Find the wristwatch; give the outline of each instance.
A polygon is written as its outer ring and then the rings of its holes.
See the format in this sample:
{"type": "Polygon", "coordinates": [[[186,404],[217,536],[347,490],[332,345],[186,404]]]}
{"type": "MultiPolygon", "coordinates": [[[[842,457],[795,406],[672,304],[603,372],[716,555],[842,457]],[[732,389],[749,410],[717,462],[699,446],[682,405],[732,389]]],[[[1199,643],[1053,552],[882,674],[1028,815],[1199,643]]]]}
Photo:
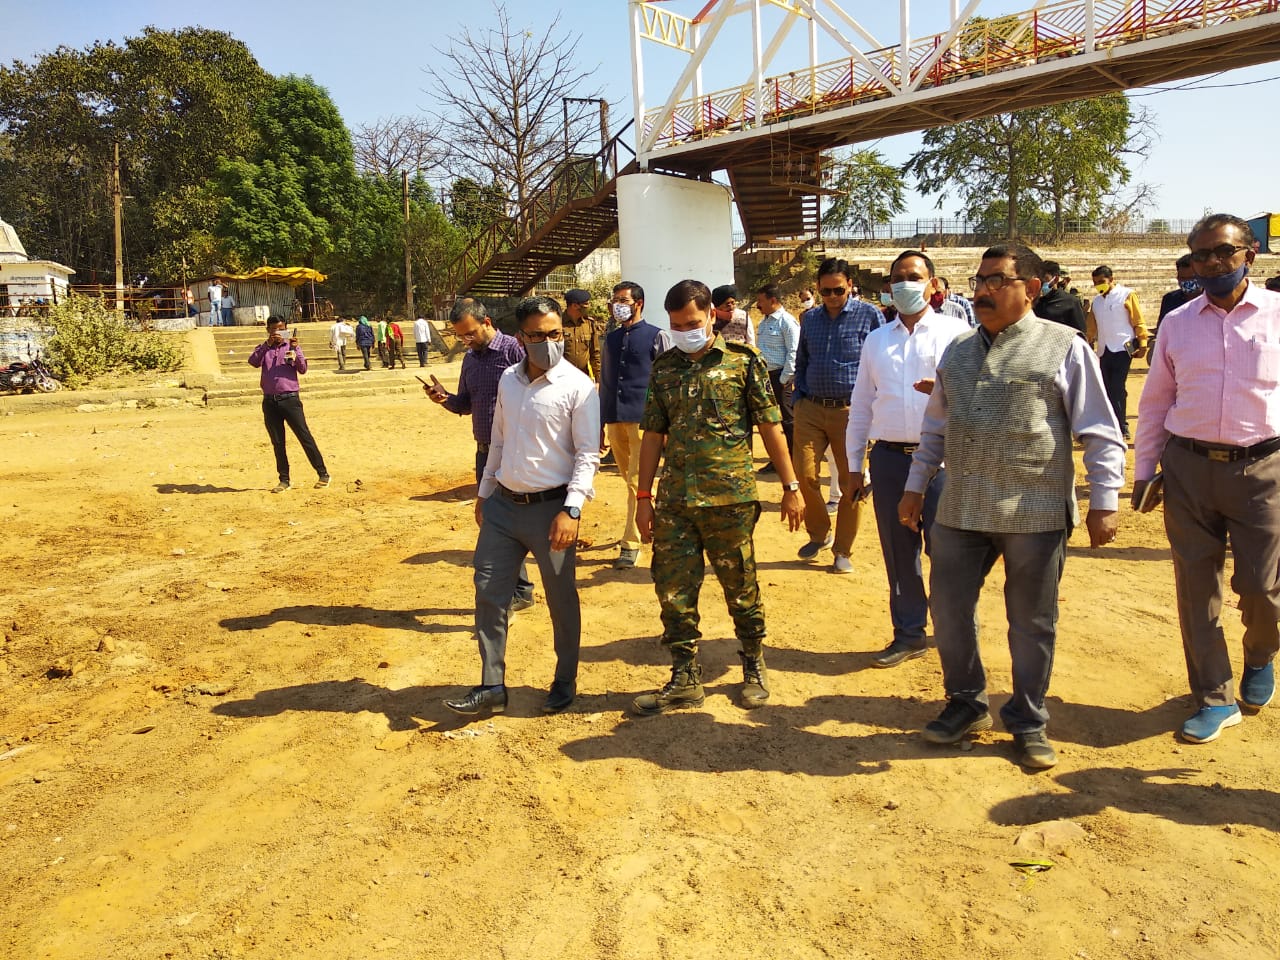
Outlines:
{"type": "Polygon", "coordinates": [[[800,485],[798,481],[792,481],[792,482],[783,484],[783,489],[788,492],[798,492],[800,488],[800,485]]]}
{"type": "Polygon", "coordinates": [[[566,513],[570,518],[576,521],[580,520],[581,514],[580,508],[571,506],[562,506],[562,512],[566,513]]]}

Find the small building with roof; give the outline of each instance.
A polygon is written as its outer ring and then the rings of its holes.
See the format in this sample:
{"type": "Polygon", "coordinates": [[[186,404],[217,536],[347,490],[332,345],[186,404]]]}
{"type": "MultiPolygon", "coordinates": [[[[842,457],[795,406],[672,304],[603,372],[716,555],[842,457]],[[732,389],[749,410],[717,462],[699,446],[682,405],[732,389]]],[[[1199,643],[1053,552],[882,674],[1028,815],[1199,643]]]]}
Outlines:
{"type": "Polygon", "coordinates": [[[16,316],[26,308],[46,304],[58,303],[67,296],[70,277],[75,273],[73,269],[55,261],[30,258],[13,227],[0,219],[0,315],[16,316]]]}
{"type": "Polygon", "coordinates": [[[76,271],[55,261],[29,258],[13,226],[0,219],[0,362],[24,359],[40,347],[51,332],[44,319],[48,306],[62,301],[68,296],[70,278],[76,271]]]}

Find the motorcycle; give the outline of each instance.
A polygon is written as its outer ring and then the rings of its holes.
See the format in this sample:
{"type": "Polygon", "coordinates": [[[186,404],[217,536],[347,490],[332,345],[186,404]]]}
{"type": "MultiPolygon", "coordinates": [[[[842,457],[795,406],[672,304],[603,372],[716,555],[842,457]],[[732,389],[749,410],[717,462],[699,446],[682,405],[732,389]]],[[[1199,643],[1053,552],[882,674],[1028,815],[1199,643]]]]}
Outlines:
{"type": "Polygon", "coordinates": [[[0,389],[16,393],[40,392],[47,393],[58,391],[62,386],[37,353],[34,358],[30,358],[26,361],[14,361],[6,367],[0,367],[0,389]]]}

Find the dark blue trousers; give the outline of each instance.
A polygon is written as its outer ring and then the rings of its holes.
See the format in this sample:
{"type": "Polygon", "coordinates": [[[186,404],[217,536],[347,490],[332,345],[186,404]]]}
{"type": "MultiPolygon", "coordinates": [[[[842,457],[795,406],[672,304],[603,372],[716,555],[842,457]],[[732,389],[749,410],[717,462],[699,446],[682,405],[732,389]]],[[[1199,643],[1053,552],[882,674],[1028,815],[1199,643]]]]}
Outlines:
{"type": "Polygon", "coordinates": [[[912,459],[910,455],[876,442],[870,451],[869,460],[873,504],[882,552],[890,589],[890,611],[894,640],[906,643],[918,649],[925,649],[928,603],[922,569],[921,551],[930,552],[932,527],[945,480],[945,469],[939,471],[926,490],[921,532],[914,531],[899,522],[898,504],[903,494],[912,459]]]}

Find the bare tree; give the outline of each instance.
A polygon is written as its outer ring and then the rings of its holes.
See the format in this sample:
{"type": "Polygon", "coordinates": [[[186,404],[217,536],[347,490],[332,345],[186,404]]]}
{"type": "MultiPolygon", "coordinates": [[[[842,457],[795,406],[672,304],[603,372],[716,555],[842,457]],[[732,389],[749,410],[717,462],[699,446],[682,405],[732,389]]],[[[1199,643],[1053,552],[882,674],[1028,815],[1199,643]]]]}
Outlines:
{"type": "MultiPolygon", "coordinates": [[[[583,92],[582,85],[596,71],[577,68],[581,36],[559,32],[559,15],[541,34],[513,27],[505,5],[494,2],[494,25],[476,34],[465,27],[460,35],[452,36],[447,50],[438,50],[442,64],[425,68],[433,83],[431,92],[444,107],[441,119],[450,148],[448,157],[449,173],[500,186],[521,210],[536,186],[564,156],[564,97],[595,98],[600,91],[583,92]]],[[[585,127],[572,123],[590,109],[590,104],[570,102],[570,126],[585,127]]]]}
{"type": "Polygon", "coordinates": [[[440,147],[442,125],[440,121],[424,117],[397,116],[388,118],[381,118],[371,123],[358,126],[352,136],[356,165],[359,172],[396,177],[403,169],[413,173],[427,174],[441,165],[443,157],[440,147]]]}

